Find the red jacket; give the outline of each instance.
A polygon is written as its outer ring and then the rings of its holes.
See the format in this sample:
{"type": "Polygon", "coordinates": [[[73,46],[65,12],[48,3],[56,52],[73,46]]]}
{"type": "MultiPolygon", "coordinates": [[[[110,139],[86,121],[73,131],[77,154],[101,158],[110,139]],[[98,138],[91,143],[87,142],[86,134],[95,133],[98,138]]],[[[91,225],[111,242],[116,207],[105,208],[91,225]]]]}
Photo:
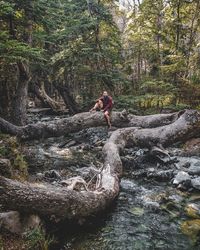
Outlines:
{"type": "Polygon", "coordinates": [[[112,98],[113,97],[109,96],[106,97],[103,96],[99,98],[103,103],[103,110],[104,112],[112,109],[113,103],[112,98]]]}

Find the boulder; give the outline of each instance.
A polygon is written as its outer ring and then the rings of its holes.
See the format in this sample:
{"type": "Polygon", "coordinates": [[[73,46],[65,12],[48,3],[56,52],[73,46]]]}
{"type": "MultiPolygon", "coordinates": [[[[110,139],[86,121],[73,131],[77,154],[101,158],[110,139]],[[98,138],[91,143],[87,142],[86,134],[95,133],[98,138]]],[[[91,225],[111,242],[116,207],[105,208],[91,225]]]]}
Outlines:
{"type": "Polygon", "coordinates": [[[190,182],[191,178],[189,174],[183,171],[182,171],[178,172],[178,173],[175,177],[173,181],[174,186],[175,185],[178,185],[183,183],[186,182],[190,182]]]}
{"type": "Polygon", "coordinates": [[[2,175],[9,178],[10,177],[12,176],[12,172],[11,163],[9,159],[0,159],[0,175],[2,175]]]}
{"type": "Polygon", "coordinates": [[[197,204],[191,203],[189,205],[188,203],[185,209],[187,216],[188,216],[195,219],[199,219],[200,217],[200,208],[197,204]]]}
{"type": "Polygon", "coordinates": [[[198,177],[193,179],[192,178],[191,183],[192,187],[198,190],[200,190],[200,177],[198,177]]]}
{"type": "Polygon", "coordinates": [[[197,162],[197,163],[189,167],[188,172],[189,174],[194,175],[200,175],[200,162],[197,162]]]}
{"type": "Polygon", "coordinates": [[[39,217],[36,215],[26,215],[24,216],[19,213],[20,212],[14,211],[10,211],[8,212],[0,213],[0,229],[8,231],[12,233],[20,235],[31,230],[40,226],[41,225],[41,221],[39,217]]]}

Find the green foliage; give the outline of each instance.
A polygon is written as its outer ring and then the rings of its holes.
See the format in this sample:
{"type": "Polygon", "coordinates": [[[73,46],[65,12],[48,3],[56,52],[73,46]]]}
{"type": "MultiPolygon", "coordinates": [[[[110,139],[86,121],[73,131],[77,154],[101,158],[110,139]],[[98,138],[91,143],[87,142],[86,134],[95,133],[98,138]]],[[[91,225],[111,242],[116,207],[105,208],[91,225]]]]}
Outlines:
{"type": "Polygon", "coordinates": [[[50,245],[50,244],[54,242],[54,239],[49,237],[50,236],[46,237],[44,232],[40,227],[32,230],[25,234],[24,238],[26,243],[27,247],[28,250],[48,250],[50,245]]]}
{"type": "Polygon", "coordinates": [[[42,50],[37,48],[32,48],[28,45],[22,42],[19,42],[16,40],[9,39],[9,36],[7,32],[0,32],[0,59],[6,63],[13,63],[19,61],[30,61],[35,62],[33,61],[37,60],[37,62],[45,60],[44,59],[42,56],[42,50]]]}
{"type": "Polygon", "coordinates": [[[12,171],[11,169],[13,179],[14,178],[21,179],[26,179],[28,175],[28,165],[22,153],[21,152],[21,147],[19,143],[17,141],[15,137],[12,137],[5,135],[0,134],[0,157],[9,159],[11,162],[12,171]]]}
{"type": "Polygon", "coordinates": [[[166,95],[171,93],[175,90],[175,86],[174,88],[173,84],[162,81],[156,80],[148,80],[150,81],[145,81],[145,82],[141,84],[140,89],[141,93],[146,94],[144,93],[149,93],[160,95],[166,95]]]}
{"type": "MultiPolygon", "coordinates": [[[[33,82],[47,81],[52,85],[66,87],[73,96],[80,95],[84,102],[88,102],[99,94],[104,89],[108,89],[115,95],[134,94],[134,102],[139,108],[160,107],[173,103],[183,103],[197,107],[200,103],[194,102],[188,98],[188,93],[194,93],[194,85],[200,85],[200,68],[199,43],[198,39],[200,31],[199,1],[161,0],[144,0],[138,5],[136,0],[129,9],[123,9],[119,10],[115,2],[108,0],[101,1],[85,0],[76,1],[54,0],[17,1],[10,0],[8,1],[0,1],[0,51],[1,67],[15,62],[24,61],[30,66],[33,82]]],[[[196,101],[199,96],[195,96],[196,101]]]]}

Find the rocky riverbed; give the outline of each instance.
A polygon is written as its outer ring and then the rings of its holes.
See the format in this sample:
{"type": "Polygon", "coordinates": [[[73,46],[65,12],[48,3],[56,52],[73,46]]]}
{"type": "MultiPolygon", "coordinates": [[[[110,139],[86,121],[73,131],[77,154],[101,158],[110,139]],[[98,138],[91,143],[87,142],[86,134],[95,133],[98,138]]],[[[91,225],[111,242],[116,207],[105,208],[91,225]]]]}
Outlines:
{"type": "MultiPolygon", "coordinates": [[[[198,139],[194,139],[184,145],[176,145],[164,151],[135,148],[126,148],[121,154],[124,170],[123,177],[121,181],[121,191],[115,203],[112,208],[104,214],[99,215],[82,225],[72,225],[67,222],[48,223],[47,232],[54,236],[57,242],[52,245],[52,249],[165,249],[199,249],[200,215],[200,156],[199,143],[198,139]]],[[[56,186],[60,186],[64,184],[67,179],[71,177],[80,176],[89,182],[95,177],[94,168],[101,169],[103,160],[102,157],[102,148],[111,133],[104,127],[86,129],[77,133],[56,138],[43,139],[35,141],[27,142],[23,146],[23,153],[28,164],[29,181],[38,182],[49,182],[56,186]]],[[[2,164],[5,164],[5,159],[2,164]]]]}

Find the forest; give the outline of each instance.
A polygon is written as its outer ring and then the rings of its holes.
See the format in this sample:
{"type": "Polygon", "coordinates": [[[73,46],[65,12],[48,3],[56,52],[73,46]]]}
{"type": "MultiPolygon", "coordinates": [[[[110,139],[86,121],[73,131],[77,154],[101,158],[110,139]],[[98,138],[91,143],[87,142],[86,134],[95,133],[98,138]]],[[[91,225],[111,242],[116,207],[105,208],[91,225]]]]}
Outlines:
{"type": "Polygon", "coordinates": [[[1,0],[0,5],[0,250],[37,249],[79,250],[123,249],[137,250],[150,249],[199,249],[200,245],[200,61],[200,0],[41,0],[25,1],[1,0]],[[107,108],[107,99],[111,106],[107,108]]]}

